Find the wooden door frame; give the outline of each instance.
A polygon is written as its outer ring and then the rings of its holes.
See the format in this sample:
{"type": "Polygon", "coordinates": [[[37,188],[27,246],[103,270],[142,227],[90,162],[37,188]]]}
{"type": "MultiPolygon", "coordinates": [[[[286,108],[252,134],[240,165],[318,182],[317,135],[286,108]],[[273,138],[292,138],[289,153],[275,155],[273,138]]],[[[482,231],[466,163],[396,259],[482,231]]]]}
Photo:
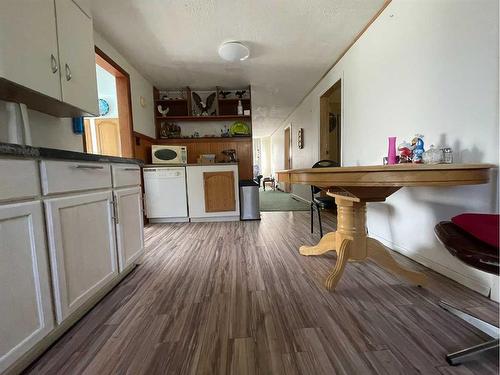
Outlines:
{"type": "MultiPolygon", "coordinates": [[[[120,140],[122,156],[135,158],[133,126],[132,103],[131,94],[130,75],[120,66],[97,46],[95,46],[96,64],[100,66],[111,74],[116,77],[117,100],[120,131],[120,140]]],[[[85,137],[83,137],[84,151],[87,152],[87,146],[85,141],[85,137]]]]}
{"type": "Polygon", "coordinates": [[[319,148],[319,160],[330,159],[331,155],[325,154],[329,147],[329,99],[333,91],[335,91],[339,84],[341,91],[341,121],[339,125],[340,127],[340,156],[339,161],[342,166],[342,161],[343,137],[344,131],[343,127],[344,121],[344,78],[342,73],[332,86],[320,96],[320,125],[319,148]]]}
{"type": "MultiPolygon", "coordinates": [[[[286,164],[286,156],[287,156],[285,152],[286,138],[286,132],[288,128],[289,130],[289,143],[288,148],[289,152],[288,159],[289,164],[288,169],[291,169],[292,167],[292,123],[289,123],[288,125],[284,127],[283,133],[284,137],[284,168],[287,169],[286,164]]],[[[292,191],[291,190],[291,184],[287,183],[283,183],[283,191],[288,192],[292,191]]]]}

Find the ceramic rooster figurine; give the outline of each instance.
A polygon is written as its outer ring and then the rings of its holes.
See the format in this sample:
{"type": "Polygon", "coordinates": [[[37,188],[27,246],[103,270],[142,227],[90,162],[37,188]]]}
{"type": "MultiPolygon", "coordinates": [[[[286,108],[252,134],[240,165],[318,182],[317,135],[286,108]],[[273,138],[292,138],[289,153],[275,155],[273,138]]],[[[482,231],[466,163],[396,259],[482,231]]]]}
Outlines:
{"type": "Polygon", "coordinates": [[[206,98],[206,102],[202,101],[201,97],[195,92],[193,92],[193,98],[197,106],[201,112],[201,116],[207,116],[209,115],[208,111],[212,106],[216,96],[215,92],[211,94],[206,98]]]}
{"type": "Polygon", "coordinates": [[[166,117],[170,109],[169,107],[166,107],[166,109],[163,109],[162,105],[158,105],[157,108],[158,112],[164,117],[166,117]]]}

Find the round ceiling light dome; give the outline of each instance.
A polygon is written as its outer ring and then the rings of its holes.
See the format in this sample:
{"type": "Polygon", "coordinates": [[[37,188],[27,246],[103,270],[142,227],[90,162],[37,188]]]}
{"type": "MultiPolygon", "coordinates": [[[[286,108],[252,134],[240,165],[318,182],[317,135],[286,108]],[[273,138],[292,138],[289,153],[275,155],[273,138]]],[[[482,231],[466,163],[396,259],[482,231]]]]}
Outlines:
{"type": "Polygon", "coordinates": [[[232,41],[230,42],[226,42],[220,45],[218,52],[221,58],[227,61],[233,62],[246,60],[250,56],[250,51],[248,47],[241,43],[236,41],[232,41]]]}

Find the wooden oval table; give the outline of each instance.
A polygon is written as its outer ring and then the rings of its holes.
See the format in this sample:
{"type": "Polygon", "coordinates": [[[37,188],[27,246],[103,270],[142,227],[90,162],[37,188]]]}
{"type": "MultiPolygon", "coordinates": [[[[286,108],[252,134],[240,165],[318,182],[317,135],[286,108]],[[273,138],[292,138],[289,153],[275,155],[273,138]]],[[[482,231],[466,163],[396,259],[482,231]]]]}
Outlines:
{"type": "Polygon", "coordinates": [[[383,244],[367,235],[366,222],[366,202],[382,202],[392,194],[403,187],[428,187],[482,184],[489,182],[490,169],[496,166],[489,164],[442,164],[434,165],[412,164],[401,164],[397,165],[354,167],[295,169],[276,172],[278,181],[284,183],[313,185],[321,188],[330,196],[334,197],[337,207],[337,231],[324,235],[316,246],[301,246],[299,250],[302,255],[309,256],[320,255],[330,251],[337,251],[337,260],[335,266],[327,277],[325,283],[327,289],[334,290],[342,275],[347,261],[361,261],[369,257],[381,266],[419,286],[425,285],[426,276],[421,273],[406,269],[395,261],[388,250],[383,244]]]}

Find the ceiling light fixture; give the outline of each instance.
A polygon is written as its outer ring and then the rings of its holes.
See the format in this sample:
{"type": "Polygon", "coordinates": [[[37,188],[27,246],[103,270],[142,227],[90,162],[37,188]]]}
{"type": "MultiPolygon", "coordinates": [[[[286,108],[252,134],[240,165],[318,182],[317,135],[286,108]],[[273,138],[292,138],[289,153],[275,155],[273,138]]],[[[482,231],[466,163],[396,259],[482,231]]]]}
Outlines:
{"type": "Polygon", "coordinates": [[[227,42],[223,43],[219,46],[218,52],[221,58],[227,61],[233,62],[246,60],[250,56],[250,51],[248,47],[241,43],[236,41],[227,42]]]}

